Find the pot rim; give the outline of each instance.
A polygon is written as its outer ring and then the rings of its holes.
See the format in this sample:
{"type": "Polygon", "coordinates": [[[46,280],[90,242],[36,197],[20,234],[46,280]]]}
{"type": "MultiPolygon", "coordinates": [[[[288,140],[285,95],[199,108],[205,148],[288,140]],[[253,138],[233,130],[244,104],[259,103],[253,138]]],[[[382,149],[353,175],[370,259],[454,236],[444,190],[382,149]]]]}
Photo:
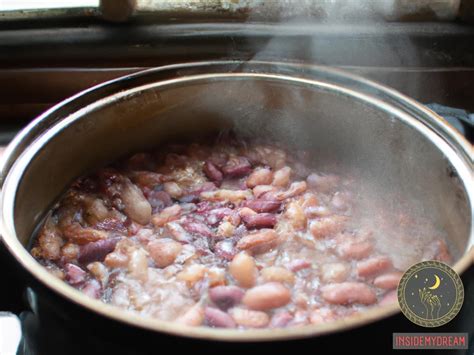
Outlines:
{"type": "MultiPolygon", "coordinates": [[[[64,127],[92,111],[105,105],[109,105],[126,96],[151,88],[168,87],[174,85],[188,84],[194,80],[242,78],[277,80],[293,84],[302,84],[324,89],[333,90],[364,102],[394,112],[399,120],[405,120],[442,149],[461,177],[468,178],[472,168],[472,161],[466,160],[472,147],[467,141],[441,118],[417,102],[393,90],[365,79],[340,70],[321,66],[308,66],[313,71],[333,75],[372,88],[383,94],[382,98],[389,98],[400,103],[399,107],[365,93],[358,92],[353,89],[326,82],[323,74],[321,79],[304,73],[303,77],[283,75],[277,69],[289,63],[248,62],[244,65],[251,67],[260,65],[267,66],[267,72],[246,71],[239,67],[243,62],[209,62],[174,65],[150,69],[109,81],[86,90],[64,101],[42,114],[22,131],[7,148],[1,163],[4,187],[1,198],[1,225],[2,239],[8,250],[21,265],[40,282],[70,301],[108,318],[137,327],[186,337],[227,341],[260,341],[292,339],[325,334],[361,326],[376,320],[383,319],[400,311],[397,304],[374,308],[358,315],[321,325],[310,325],[299,328],[277,329],[265,329],[248,331],[215,329],[200,327],[190,327],[171,322],[143,317],[90,298],[55,277],[38,264],[16,237],[13,216],[13,209],[16,192],[22,173],[39,149],[64,127]],[[167,80],[155,80],[143,85],[135,86],[133,80],[156,74],[172,74],[167,80]],[[128,89],[112,92],[105,96],[100,96],[108,87],[119,84],[128,85],[128,89]],[[201,74],[179,76],[179,70],[196,68],[201,74]],[[81,99],[92,94],[100,95],[85,105],[81,104],[81,99]],[[239,71],[221,71],[215,72],[215,68],[227,65],[239,71]],[[416,114],[425,116],[425,122],[416,119],[416,114]]],[[[474,248],[470,248],[453,267],[458,273],[463,272],[474,260],[474,248]]],[[[473,245],[472,204],[474,197],[474,187],[464,185],[471,209],[471,226],[470,245],[473,245]]]]}

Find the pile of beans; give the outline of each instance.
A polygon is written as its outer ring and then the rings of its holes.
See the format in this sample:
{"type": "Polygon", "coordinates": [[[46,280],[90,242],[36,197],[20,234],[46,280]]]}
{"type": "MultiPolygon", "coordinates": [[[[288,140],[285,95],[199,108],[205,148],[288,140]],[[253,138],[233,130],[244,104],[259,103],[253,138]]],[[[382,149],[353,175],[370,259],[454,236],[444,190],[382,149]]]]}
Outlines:
{"type": "Polygon", "coordinates": [[[76,181],[50,213],[36,238],[31,254],[52,273],[88,296],[144,316],[195,326],[227,328],[276,328],[320,324],[356,314],[372,307],[396,301],[395,290],[403,272],[411,263],[425,259],[435,259],[450,262],[450,254],[442,237],[410,214],[384,209],[383,201],[376,214],[364,217],[359,213],[361,194],[358,183],[353,177],[309,170],[308,153],[287,151],[273,146],[247,142],[228,142],[209,145],[192,144],[167,146],[154,153],[142,153],[76,181]]]}

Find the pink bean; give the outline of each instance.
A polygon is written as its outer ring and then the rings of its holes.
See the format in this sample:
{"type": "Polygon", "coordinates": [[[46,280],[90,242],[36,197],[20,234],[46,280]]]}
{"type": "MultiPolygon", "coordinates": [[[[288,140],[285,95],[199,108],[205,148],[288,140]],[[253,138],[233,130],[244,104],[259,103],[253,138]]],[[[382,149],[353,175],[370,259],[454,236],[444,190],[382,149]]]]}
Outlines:
{"type": "Polygon", "coordinates": [[[208,237],[212,237],[215,235],[212,231],[208,226],[201,222],[195,221],[187,221],[182,224],[182,225],[184,229],[188,232],[192,234],[197,235],[208,237]]]}
{"type": "Polygon", "coordinates": [[[364,240],[360,241],[355,241],[349,240],[343,242],[336,246],[336,251],[338,255],[342,258],[347,260],[350,259],[355,259],[359,260],[368,257],[373,250],[373,244],[369,241],[364,240]]]}
{"type": "Polygon", "coordinates": [[[403,273],[396,271],[388,273],[375,277],[374,281],[374,285],[379,288],[386,289],[396,289],[403,274],[403,273]]]}
{"type": "Polygon", "coordinates": [[[254,287],[248,290],[242,300],[245,305],[251,309],[258,310],[267,310],[284,306],[290,302],[291,298],[291,294],[289,290],[284,286],[280,283],[275,282],[272,282],[254,287]]]}
{"type": "Polygon", "coordinates": [[[380,273],[389,269],[393,266],[391,261],[389,257],[385,256],[375,256],[357,263],[356,268],[358,276],[366,278],[368,277],[372,277],[380,273]]]}
{"type": "Polygon", "coordinates": [[[92,298],[98,299],[100,297],[101,291],[101,287],[98,281],[94,279],[90,279],[81,289],[81,291],[88,296],[92,298]]]}
{"type": "Polygon", "coordinates": [[[245,206],[259,213],[271,212],[275,212],[279,210],[281,206],[281,201],[275,200],[271,200],[258,199],[254,200],[246,201],[245,206]]]}
{"type": "Polygon", "coordinates": [[[293,315],[286,311],[282,311],[284,312],[279,312],[274,315],[271,319],[269,327],[272,328],[283,328],[287,326],[293,319],[293,315]]]}
{"type": "Polygon", "coordinates": [[[277,221],[275,214],[265,213],[259,213],[261,214],[250,215],[246,215],[242,217],[243,221],[245,225],[248,229],[273,228],[275,225],[277,221]]]}
{"type": "Polygon", "coordinates": [[[321,293],[324,300],[329,303],[334,304],[339,304],[343,305],[357,303],[363,304],[367,305],[375,303],[377,301],[375,292],[368,286],[366,284],[357,282],[344,282],[342,283],[337,283],[326,285],[321,288],[321,293]]]}
{"type": "Polygon", "coordinates": [[[226,310],[240,303],[244,295],[244,291],[240,288],[236,286],[220,286],[214,287],[209,290],[209,296],[210,300],[222,310],[226,310]]]}
{"type": "Polygon", "coordinates": [[[312,266],[311,262],[308,261],[303,259],[298,259],[291,261],[288,266],[289,269],[293,272],[297,272],[301,270],[309,268],[312,266]]]}
{"type": "Polygon", "coordinates": [[[206,307],[204,313],[206,322],[208,326],[219,328],[235,328],[236,324],[232,317],[228,314],[216,308],[210,307],[206,307]]]}
{"type": "Polygon", "coordinates": [[[206,161],[204,165],[203,170],[204,174],[208,177],[208,179],[219,184],[223,179],[223,175],[216,165],[209,161],[206,161]]]}
{"type": "Polygon", "coordinates": [[[66,279],[70,284],[75,285],[82,283],[85,279],[86,275],[86,272],[78,266],[70,263],[69,263],[65,265],[66,277],[66,279]]]}
{"type": "Polygon", "coordinates": [[[263,229],[259,231],[259,232],[245,236],[240,239],[237,244],[237,248],[241,250],[249,250],[261,252],[264,252],[272,248],[276,242],[278,237],[277,233],[272,229],[263,229]]]}

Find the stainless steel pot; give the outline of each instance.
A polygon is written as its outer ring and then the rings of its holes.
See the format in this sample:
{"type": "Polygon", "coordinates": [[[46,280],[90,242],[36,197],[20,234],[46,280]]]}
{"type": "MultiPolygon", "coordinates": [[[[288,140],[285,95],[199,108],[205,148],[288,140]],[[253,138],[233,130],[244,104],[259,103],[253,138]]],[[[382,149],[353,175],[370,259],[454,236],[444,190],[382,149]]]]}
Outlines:
{"type": "Polygon", "coordinates": [[[30,287],[32,292],[49,292],[61,305],[59,312],[73,320],[77,309],[87,311],[95,319],[114,321],[132,328],[193,338],[244,342],[309,337],[356,327],[388,317],[399,311],[396,305],[374,309],[358,317],[319,326],[309,326],[300,328],[244,332],[203,328],[184,328],[180,325],[136,316],[89,298],[52,276],[31,257],[27,248],[30,238],[48,210],[72,180],[96,167],[137,151],[145,150],[166,141],[203,135],[222,129],[232,128],[244,136],[264,136],[269,139],[309,150],[314,153],[314,165],[335,159],[350,167],[356,167],[365,172],[380,191],[396,191],[414,203],[421,205],[448,234],[450,245],[455,255],[454,269],[461,273],[472,263],[474,254],[473,213],[474,189],[472,182],[472,147],[441,118],[420,104],[394,91],[359,77],[325,67],[273,63],[207,62],[169,66],[145,71],[105,83],[78,94],[47,111],[23,130],[7,148],[2,165],[1,228],[2,240],[11,255],[33,281],[30,287]]]}

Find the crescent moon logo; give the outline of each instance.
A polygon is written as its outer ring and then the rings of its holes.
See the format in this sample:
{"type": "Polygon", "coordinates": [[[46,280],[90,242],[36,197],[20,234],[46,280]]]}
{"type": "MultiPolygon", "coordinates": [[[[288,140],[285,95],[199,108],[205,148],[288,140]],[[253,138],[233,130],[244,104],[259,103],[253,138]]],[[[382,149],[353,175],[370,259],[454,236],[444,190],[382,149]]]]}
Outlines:
{"type": "Polygon", "coordinates": [[[440,284],[440,277],[439,279],[438,275],[435,274],[434,276],[435,278],[435,282],[433,286],[429,287],[429,289],[434,290],[438,288],[440,284]]]}

